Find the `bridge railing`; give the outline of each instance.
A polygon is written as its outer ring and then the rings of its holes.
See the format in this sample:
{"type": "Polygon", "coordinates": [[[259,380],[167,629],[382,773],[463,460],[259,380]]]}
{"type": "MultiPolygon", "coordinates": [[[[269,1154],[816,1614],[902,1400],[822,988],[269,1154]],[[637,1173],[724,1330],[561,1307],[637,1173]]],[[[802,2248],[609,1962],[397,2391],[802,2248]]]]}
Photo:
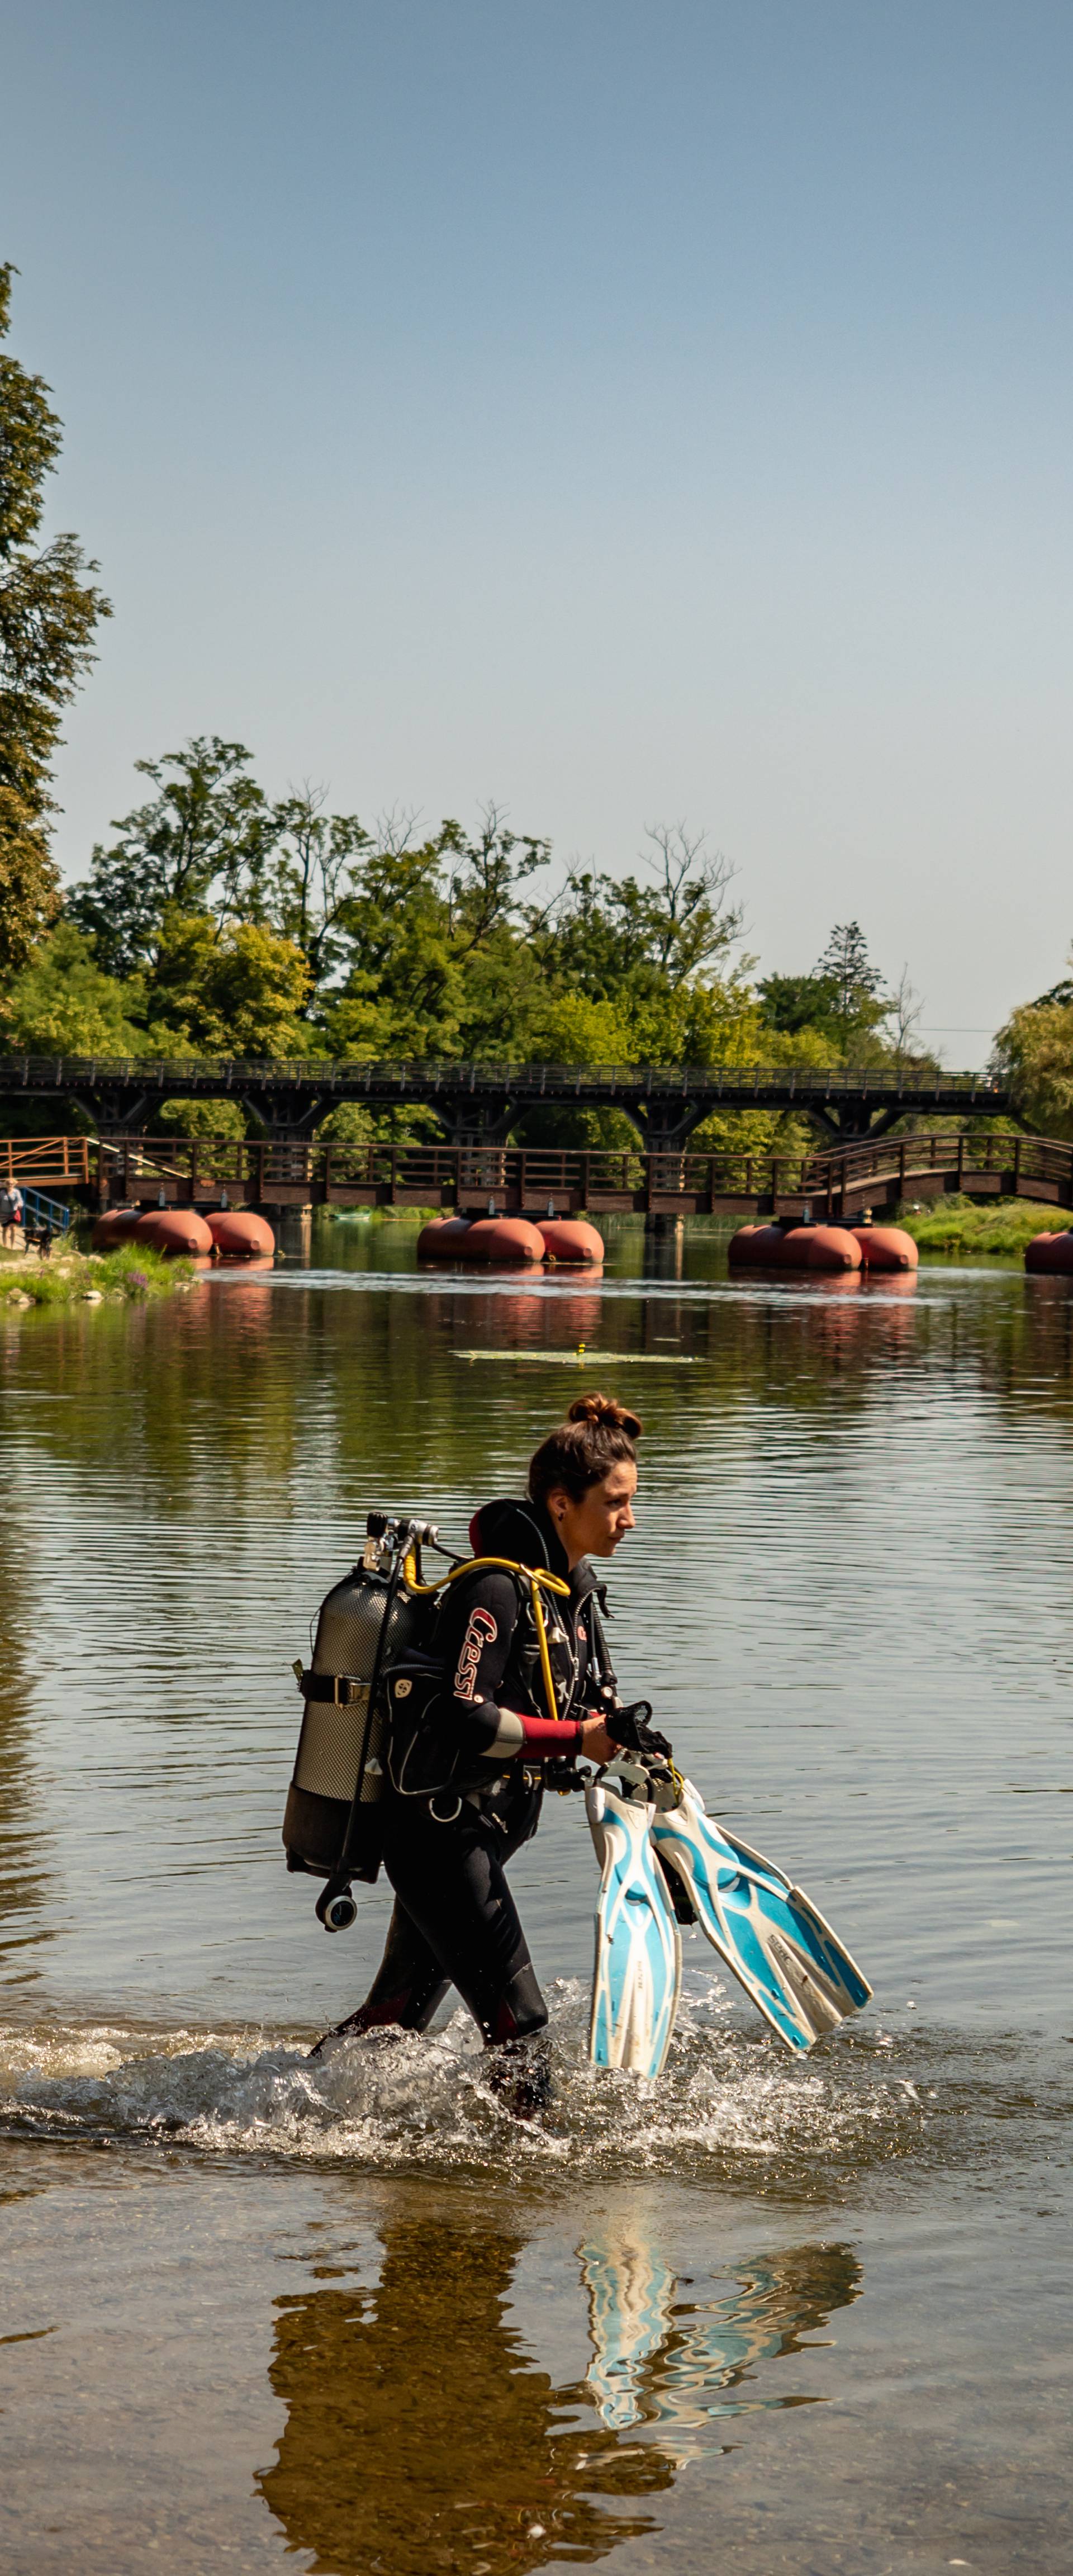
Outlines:
{"type": "Polygon", "coordinates": [[[991,1175],[1009,1180],[1015,1192],[1023,1192],[1033,1180],[1044,1186],[1069,1187],[1073,1171],[1073,1147],[1065,1142],[991,1129],[985,1133],[913,1133],[890,1136],[875,1143],[861,1142],[809,1158],[800,1168],[803,1188],[857,1190],[871,1181],[923,1182],[932,1173],[962,1180],[991,1175]]]}
{"type": "Polygon", "coordinates": [[[380,1090],[448,1093],[455,1098],[490,1088],[524,1091],[528,1097],[623,1090],[632,1094],[761,1093],[774,1090],[806,1101],[866,1096],[882,1101],[943,1093],[973,1099],[1006,1093],[1004,1081],[992,1072],[892,1066],[819,1068],[776,1066],[670,1066],[615,1064],[580,1066],[552,1062],[487,1059],[469,1064],[446,1060],[360,1058],[224,1059],[19,1055],[0,1059],[0,1089],[77,1090],[118,1082],[156,1091],[190,1093],[202,1086],[216,1097],[230,1089],[270,1090],[298,1085],[353,1095],[380,1090]]]}
{"type": "Polygon", "coordinates": [[[256,1182],[262,1195],[267,1184],[300,1184],[311,1179],[324,1160],[325,1147],[301,1142],[202,1137],[133,1137],[101,1141],[100,1153],[114,1190],[125,1195],[128,1185],[157,1179],[163,1187],[177,1181],[194,1187],[215,1183],[242,1188],[256,1182]]]}
{"type": "Polygon", "coordinates": [[[117,1199],[159,1188],[189,1190],[227,1189],[271,1199],[273,1188],[303,1186],[322,1195],[351,1190],[426,1197],[431,1204],[446,1190],[501,1197],[505,1191],[521,1193],[526,1199],[570,1195],[634,1198],[647,1193],[751,1196],[773,1185],[793,1188],[809,1157],[746,1153],[714,1154],[676,1150],[524,1148],[481,1144],[461,1146],[342,1142],[277,1143],[267,1140],[141,1136],[101,1144],[100,1153],[110,1195],[117,1199]]]}
{"type": "Polygon", "coordinates": [[[364,1142],[134,1136],[115,1141],[78,1137],[16,1139],[0,1145],[0,1179],[124,1200],[233,1198],[267,1203],[307,1198],[354,1204],[381,1202],[478,1207],[509,1202],[539,1216],[547,1207],[649,1208],[676,1203],[689,1213],[720,1207],[811,1204],[815,1216],[865,1205],[870,1190],[889,1199],[933,1186],[1003,1190],[1073,1203],[1073,1145],[992,1129],[985,1134],[915,1132],[806,1153],[624,1148],[599,1149],[364,1142]]]}
{"type": "Polygon", "coordinates": [[[24,1186],[40,1182],[69,1182],[74,1188],[89,1184],[91,1150],[95,1158],[96,1140],[84,1136],[65,1136],[56,1138],[32,1137],[0,1141],[0,1181],[17,1181],[24,1186]]]}

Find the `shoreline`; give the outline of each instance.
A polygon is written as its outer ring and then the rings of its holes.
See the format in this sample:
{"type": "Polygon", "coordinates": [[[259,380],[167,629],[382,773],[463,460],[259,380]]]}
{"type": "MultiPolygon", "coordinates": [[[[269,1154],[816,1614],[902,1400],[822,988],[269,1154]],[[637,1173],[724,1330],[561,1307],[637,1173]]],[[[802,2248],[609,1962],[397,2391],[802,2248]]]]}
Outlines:
{"type": "Polygon", "coordinates": [[[98,1305],[137,1302],[184,1292],[193,1285],[197,1273],[189,1260],[168,1260],[144,1247],[127,1246],[108,1254],[55,1252],[43,1262],[30,1250],[0,1249],[0,1305],[18,1311],[66,1308],[74,1304],[98,1305]]]}

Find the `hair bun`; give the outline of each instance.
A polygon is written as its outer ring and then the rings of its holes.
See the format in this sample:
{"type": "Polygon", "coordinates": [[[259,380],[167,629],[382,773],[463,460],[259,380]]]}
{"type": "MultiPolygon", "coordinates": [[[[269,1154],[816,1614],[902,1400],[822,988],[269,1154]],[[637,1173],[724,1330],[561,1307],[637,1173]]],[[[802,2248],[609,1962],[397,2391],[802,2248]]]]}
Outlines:
{"type": "Polygon", "coordinates": [[[576,1502],[593,1486],[601,1483],[616,1464],[637,1460],[633,1443],[643,1428],[639,1418],[615,1399],[594,1390],[578,1397],[570,1404],[568,1420],[548,1435],[530,1461],[528,1487],[530,1498],[539,1505],[558,1488],[576,1502]]]}
{"type": "Polygon", "coordinates": [[[577,1397],[569,1407],[568,1420],[621,1431],[631,1440],[639,1436],[643,1427],[639,1418],[615,1399],[596,1391],[577,1397]]]}

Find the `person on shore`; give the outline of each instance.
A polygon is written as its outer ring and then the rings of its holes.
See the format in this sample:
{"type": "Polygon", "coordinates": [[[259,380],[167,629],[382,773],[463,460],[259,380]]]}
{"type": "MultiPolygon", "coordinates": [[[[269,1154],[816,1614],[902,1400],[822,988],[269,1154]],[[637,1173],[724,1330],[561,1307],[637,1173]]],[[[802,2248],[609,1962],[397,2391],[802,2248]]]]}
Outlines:
{"type": "Polygon", "coordinates": [[[9,1188],[5,1185],[0,1190],[0,1237],[6,1247],[12,1247],[14,1240],[14,1219],[13,1200],[9,1188]]]}
{"type": "Polygon", "coordinates": [[[11,1222],[13,1230],[12,1239],[14,1244],[15,1235],[19,1230],[23,1231],[25,1244],[25,1215],[23,1195],[17,1181],[11,1185],[10,1193],[11,1203],[11,1222]]]}
{"type": "MultiPolygon", "coordinates": [[[[489,1566],[449,1586],[440,1614],[436,1650],[444,1675],[434,1722],[458,1769],[459,1790],[419,1795],[400,1792],[396,1760],[384,1802],[384,1863],[396,1897],[384,1955],[366,2000],[325,2038],[358,2035],[383,2027],[425,2031],[453,1983],[481,2028],[487,2047],[516,2051],[542,2033],[549,2016],[505,1872],[508,1860],[537,1830],[549,1766],[584,1758],[600,1766],[639,1741],[637,1716],[620,1707],[599,1617],[599,1583],[592,1561],[611,1557],[634,1523],[639,1418],[613,1399],[597,1393],[580,1397],[530,1460],[527,1499],[489,1502],[469,1526],[474,1554],[550,1571],[569,1584],[568,1596],[543,1593],[557,1714],[548,1713],[527,1587],[508,1571],[489,1566]]],[[[537,2060],[531,2069],[534,2105],[547,2093],[537,2060]]],[[[644,1729],[649,1749],[663,1753],[665,1740],[644,1729]]]]}

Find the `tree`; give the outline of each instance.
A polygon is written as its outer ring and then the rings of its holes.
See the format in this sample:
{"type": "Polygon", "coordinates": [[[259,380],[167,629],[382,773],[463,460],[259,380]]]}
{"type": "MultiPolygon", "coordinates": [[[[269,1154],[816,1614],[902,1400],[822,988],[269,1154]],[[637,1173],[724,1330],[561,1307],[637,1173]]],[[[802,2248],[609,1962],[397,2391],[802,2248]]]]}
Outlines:
{"type": "Polygon", "coordinates": [[[136,770],[154,783],[158,795],[111,826],[120,836],[111,846],[94,845],[89,878],[71,890],[64,904],[67,917],[96,940],[98,961],[109,973],[130,975],[150,963],[169,906],[183,912],[212,911],[219,917],[262,918],[266,907],[265,877],[280,828],[276,812],[250,773],[251,755],[242,744],[213,736],[192,738],[181,751],[135,763],[136,770]]]}
{"type": "Polygon", "coordinates": [[[350,943],[351,967],[343,992],[325,1016],[332,1051],[416,1055],[451,1053],[455,1040],[460,979],[452,953],[439,840],[430,840],[416,847],[382,848],[367,855],[357,889],[341,907],[340,921],[350,943]]]}
{"type": "Polygon", "coordinates": [[[519,919],[518,888],[550,860],[551,843],[536,836],[511,833],[494,802],[483,809],[481,831],[471,840],[457,822],[448,818],[441,825],[437,845],[447,867],[448,931],[455,954],[462,959],[486,943],[495,931],[510,927],[519,919]]]}
{"type": "Polygon", "coordinates": [[[4,1001],[4,1044],[15,1051],[36,1054],[126,1057],[144,1051],[152,1042],[144,1026],[144,987],[139,978],[121,982],[102,972],[94,959],[93,944],[71,923],[61,919],[52,934],[38,943],[25,966],[10,987],[4,1001]]]}
{"type": "MultiPolygon", "coordinates": [[[[111,614],[110,603],[86,576],[99,570],[70,532],[40,544],[44,481],[59,457],[63,427],[48,401],[48,386],[0,351],[0,975],[24,966],[41,932],[57,911],[59,879],[50,845],[50,817],[58,810],[51,792],[51,767],[60,737],[61,713],[94,659],[93,636],[99,620],[111,614]]],[[[9,328],[12,263],[0,264],[0,342],[9,328]]]]}
{"type": "Polygon", "coordinates": [[[478,833],[470,839],[456,819],[446,818],[435,836],[414,847],[409,820],[380,827],[379,846],[365,851],[351,893],[338,906],[337,925],[350,944],[350,969],[344,989],[324,1014],[331,1047],[343,1052],[449,1056],[509,1052],[534,998],[534,960],[519,934],[531,917],[519,905],[519,890],[549,857],[549,844],[534,835],[511,833],[495,806],[488,806],[478,833]]]}
{"type": "Polygon", "coordinates": [[[271,915],[276,927],[295,942],[307,959],[311,979],[309,1009],[317,993],[337,969],[346,951],[341,931],[343,908],[351,892],[357,863],[374,845],[357,816],[323,813],[324,792],[307,784],[301,791],[294,791],[273,810],[278,844],[271,863],[269,896],[271,915]]]}
{"type": "Polygon", "coordinates": [[[309,991],[309,967],[299,948],[266,925],[255,923],[226,923],[219,929],[205,913],[184,914],[170,906],[161,929],[148,986],[148,1007],[181,1033],[181,1051],[220,1056],[285,1059],[319,1052],[300,1016],[309,991]]]}
{"type": "Polygon", "coordinates": [[[759,982],[756,988],[763,1026],[784,1034],[795,1034],[812,1029],[839,1046],[843,1032],[839,987],[834,977],[816,973],[809,975],[770,975],[759,982]]]}
{"type": "Polygon", "coordinates": [[[643,861],[656,883],[645,884],[632,874],[622,878],[572,870],[541,942],[548,966],[563,983],[599,999],[617,999],[625,989],[635,997],[685,985],[711,971],[737,941],[742,925],[741,908],[730,906],[726,896],[735,870],[721,854],[705,855],[706,834],[691,833],[685,824],[647,826],[646,835],[655,848],[643,861]]]}
{"type": "Polygon", "coordinates": [[[910,979],[907,961],[903,966],[901,976],[888,1005],[888,1017],[893,1023],[893,1048],[895,1064],[901,1069],[904,1065],[918,1063],[922,1060],[918,1037],[922,1000],[910,979]]]}
{"type": "Polygon", "coordinates": [[[869,961],[866,940],[858,922],[834,926],[827,947],[814,970],[817,978],[828,981],[834,988],[836,997],[835,1007],[845,1046],[853,1036],[862,1036],[877,1028],[887,1015],[888,1007],[881,974],[869,961]]]}
{"type": "Polygon", "coordinates": [[[1065,1137],[1073,1135],[1073,982],[1065,980],[1033,1002],[1016,1008],[994,1041],[996,1064],[1008,1075],[1018,1111],[1043,1133],[1065,1137]]]}

